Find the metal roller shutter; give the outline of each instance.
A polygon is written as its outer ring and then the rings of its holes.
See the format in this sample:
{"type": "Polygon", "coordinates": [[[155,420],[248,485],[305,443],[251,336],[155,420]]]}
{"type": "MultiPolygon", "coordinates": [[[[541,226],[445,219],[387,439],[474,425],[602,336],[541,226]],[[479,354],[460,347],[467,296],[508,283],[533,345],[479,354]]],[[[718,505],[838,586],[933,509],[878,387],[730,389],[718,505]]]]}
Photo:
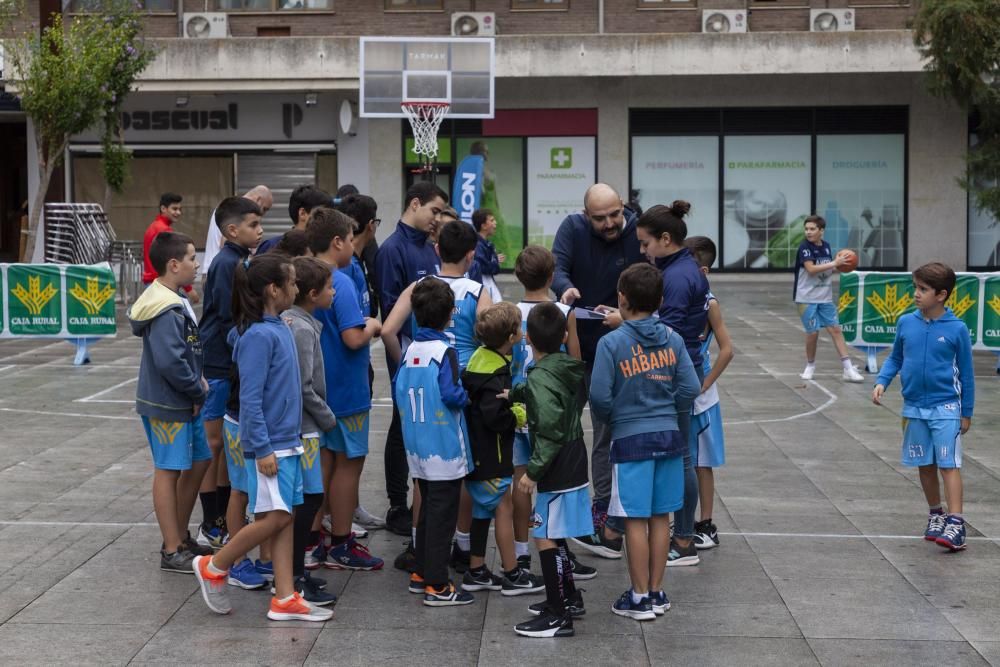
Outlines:
{"type": "Polygon", "coordinates": [[[288,212],[288,201],[293,190],[301,184],[316,184],[316,155],[312,153],[284,153],[250,154],[240,153],[237,157],[237,193],[244,193],[259,184],[267,185],[272,192],[274,200],[273,206],[263,221],[265,239],[281,234],[288,230],[292,224],[288,212]]]}

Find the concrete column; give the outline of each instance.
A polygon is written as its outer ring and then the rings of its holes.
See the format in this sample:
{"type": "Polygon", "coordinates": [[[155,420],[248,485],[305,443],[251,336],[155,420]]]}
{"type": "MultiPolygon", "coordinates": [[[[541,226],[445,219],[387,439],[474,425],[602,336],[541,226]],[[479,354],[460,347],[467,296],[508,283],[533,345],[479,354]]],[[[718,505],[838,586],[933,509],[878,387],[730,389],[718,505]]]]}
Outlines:
{"type": "Polygon", "coordinates": [[[358,118],[355,135],[339,134],[337,141],[337,162],[338,180],[340,184],[350,183],[355,185],[361,193],[368,194],[371,190],[368,119],[358,118]]]}
{"type": "Polygon", "coordinates": [[[968,136],[966,114],[952,103],[931,96],[925,92],[924,81],[918,77],[912,82],[915,88],[910,109],[908,181],[908,268],[912,269],[931,261],[941,261],[957,270],[965,270],[967,265],[967,193],[956,182],[965,172],[968,136]]]}
{"type": "Polygon", "coordinates": [[[402,125],[399,119],[379,119],[368,119],[368,148],[370,193],[379,205],[379,215],[384,221],[378,230],[377,239],[380,243],[394,231],[396,222],[402,210],[402,200],[404,192],[404,184],[401,166],[402,158],[402,125]]]}
{"type": "Polygon", "coordinates": [[[619,192],[624,200],[628,201],[629,167],[629,159],[630,151],[628,134],[629,130],[628,124],[629,105],[627,81],[623,78],[617,79],[603,79],[598,87],[598,129],[597,146],[598,162],[597,169],[598,181],[611,185],[619,192]]]}

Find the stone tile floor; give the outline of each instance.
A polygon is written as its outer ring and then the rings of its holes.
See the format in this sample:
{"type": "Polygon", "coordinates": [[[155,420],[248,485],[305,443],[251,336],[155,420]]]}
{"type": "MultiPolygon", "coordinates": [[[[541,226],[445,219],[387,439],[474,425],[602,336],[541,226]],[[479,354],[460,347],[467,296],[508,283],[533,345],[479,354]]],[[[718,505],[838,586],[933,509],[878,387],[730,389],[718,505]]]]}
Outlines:
{"type": "MultiPolygon", "coordinates": [[[[995,447],[1000,415],[994,355],[976,353],[978,407],[972,430],[964,440],[969,551],[952,555],[920,539],[926,510],[914,471],[899,466],[899,393],[894,385],[885,409],[870,404],[869,385],[842,384],[832,344],[822,340],[816,381],[801,382],[802,343],[786,277],[715,277],[712,284],[722,303],[739,355],[721,382],[728,464],[717,472],[716,520],[722,532],[722,548],[703,553],[700,566],[670,570],[665,585],[675,607],[666,616],[645,625],[612,615],[607,607],[628,584],[624,562],[586,558],[601,574],[585,584],[588,612],[571,640],[532,640],[516,637],[510,627],[523,618],[528,599],[479,594],[473,607],[428,610],[405,590],[406,575],[390,568],[378,573],[324,573],[340,598],[334,620],[324,625],[268,622],[266,593],[232,590],[233,615],[217,617],[201,603],[193,578],[161,573],[157,566],[158,532],[150,506],[151,466],[141,427],[131,408],[140,342],[121,327],[117,338],[95,344],[90,366],[72,367],[72,346],[60,341],[3,341],[0,351],[0,664],[383,664],[400,660],[455,665],[688,663],[701,665],[1000,664],[1000,451],[995,447]]],[[[381,449],[391,410],[383,361],[376,350],[377,381],[371,447],[362,485],[362,503],[372,512],[386,510],[381,449]]],[[[403,537],[375,532],[368,546],[389,561],[402,549],[403,537]]]]}

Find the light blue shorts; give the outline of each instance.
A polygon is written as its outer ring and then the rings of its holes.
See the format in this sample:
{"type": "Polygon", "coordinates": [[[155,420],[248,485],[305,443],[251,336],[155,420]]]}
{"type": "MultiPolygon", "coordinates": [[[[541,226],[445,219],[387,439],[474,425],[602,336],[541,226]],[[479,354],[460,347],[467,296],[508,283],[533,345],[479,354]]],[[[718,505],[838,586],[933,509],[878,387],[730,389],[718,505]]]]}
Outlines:
{"type": "Polygon", "coordinates": [[[324,494],[322,467],[320,453],[322,437],[319,433],[311,433],[302,435],[300,440],[304,451],[301,457],[301,463],[303,479],[303,494],[324,494]]]}
{"type": "Polygon", "coordinates": [[[268,477],[260,473],[254,460],[248,458],[248,511],[255,514],[273,511],[283,511],[291,514],[295,506],[303,504],[303,479],[300,461],[301,455],[295,454],[277,458],[278,472],[275,477],[268,477]]]}
{"type": "Polygon", "coordinates": [[[716,403],[705,411],[691,417],[691,427],[689,438],[691,446],[693,463],[694,467],[714,468],[723,466],[725,462],[724,435],[723,430],[720,404],[716,403]]]}
{"type": "Polygon", "coordinates": [[[826,327],[833,326],[839,326],[839,322],[836,309],[831,302],[805,304],[801,303],[797,304],[804,329],[807,334],[817,332],[826,327]]]}
{"type": "Polygon", "coordinates": [[[537,492],[535,509],[531,519],[532,537],[542,539],[560,539],[586,536],[592,534],[594,529],[589,492],[587,487],[561,492],[537,492]]]}
{"type": "Polygon", "coordinates": [[[608,511],[608,515],[629,518],[648,518],[652,516],[662,515],[679,510],[683,505],[684,481],[684,468],[682,456],[615,463],[612,467],[612,488],[608,511]]]}
{"type": "Polygon", "coordinates": [[[330,431],[325,433],[323,439],[323,446],[335,452],[340,452],[345,454],[347,458],[352,459],[367,456],[369,449],[368,441],[370,421],[368,411],[346,416],[337,416],[336,426],[330,431]]]}
{"type": "Polygon", "coordinates": [[[962,467],[962,452],[960,431],[962,422],[958,419],[929,419],[903,418],[902,465],[915,467],[935,464],[940,468],[951,469],[962,467]]]}
{"type": "Polygon", "coordinates": [[[512,459],[514,467],[522,466],[526,466],[530,460],[532,449],[529,434],[518,431],[516,431],[514,436],[513,451],[513,455],[512,459]]]}
{"type": "Polygon", "coordinates": [[[231,382],[227,379],[207,379],[209,388],[205,403],[200,414],[205,421],[211,421],[224,418],[226,411],[226,405],[228,401],[231,389],[231,382]]]}
{"type": "Polygon", "coordinates": [[[202,419],[200,416],[186,422],[169,422],[145,416],[140,416],[149,443],[155,468],[163,470],[189,470],[194,462],[211,460],[212,456],[206,438],[202,419]]]}
{"type": "Polygon", "coordinates": [[[247,494],[247,472],[246,461],[241,445],[238,422],[228,415],[225,415],[223,422],[224,449],[226,456],[226,463],[231,489],[247,494]]]}
{"type": "Polygon", "coordinates": [[[512,478],[507,477],[485,480],[466,480],[465,484],[472,501],[472,518],[477,519],[491,519],[495,517],[496,509],[505,495],[510,492],[512,478]]]}

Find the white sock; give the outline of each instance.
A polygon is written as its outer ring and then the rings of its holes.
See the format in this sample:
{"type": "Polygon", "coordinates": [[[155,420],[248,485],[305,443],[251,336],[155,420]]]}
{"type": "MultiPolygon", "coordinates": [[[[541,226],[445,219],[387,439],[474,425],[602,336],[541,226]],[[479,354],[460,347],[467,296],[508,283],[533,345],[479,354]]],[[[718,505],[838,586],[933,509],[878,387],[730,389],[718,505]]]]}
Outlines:
{"type": "Polygon", "coordinates": [[[807,361],[806,367],[807,371],[808,369],[815,368],[815,361],[807,361]]]}
{"type": "Polygon", "coordinates": [[[843,357],[841,360],[843,368],[846,370],[853,368],[853,365],[851,361],[850,357],[843,357]]]}
{"type": "Polygon", "coordinates": [[[417,530],[415,526],[411,528],[411,544],[414,545],[416,544],[416,534],[417,530]]]}
{"type": "Polygon", "coordinates": [[[648,592],[640,593],[637,592],[633,589],[631,592],[631,598],[633,603],[636,604],[640,603],[643,598],[648,596],[648,592]]]}
{"type": "Polygon", "coordinates": [[[464,533],[456,530],[455,535],[456,541],[458,546],[460,550],[467,552],[471,550],[471,538],[470,533],[464,533]]]}
{"type": "Polygon", "coordinates": [[[527,556],[529,555],[529,542],[521,542],[515,541],[515,553],[516,557],[527,556]]]}
{"type": "Polygon", "coordinates": [[[210,557],[207,568],[209,572],[215,575],[222,575],[227,574],[228,571],[217,568],[213,563],[210,557]]]}

